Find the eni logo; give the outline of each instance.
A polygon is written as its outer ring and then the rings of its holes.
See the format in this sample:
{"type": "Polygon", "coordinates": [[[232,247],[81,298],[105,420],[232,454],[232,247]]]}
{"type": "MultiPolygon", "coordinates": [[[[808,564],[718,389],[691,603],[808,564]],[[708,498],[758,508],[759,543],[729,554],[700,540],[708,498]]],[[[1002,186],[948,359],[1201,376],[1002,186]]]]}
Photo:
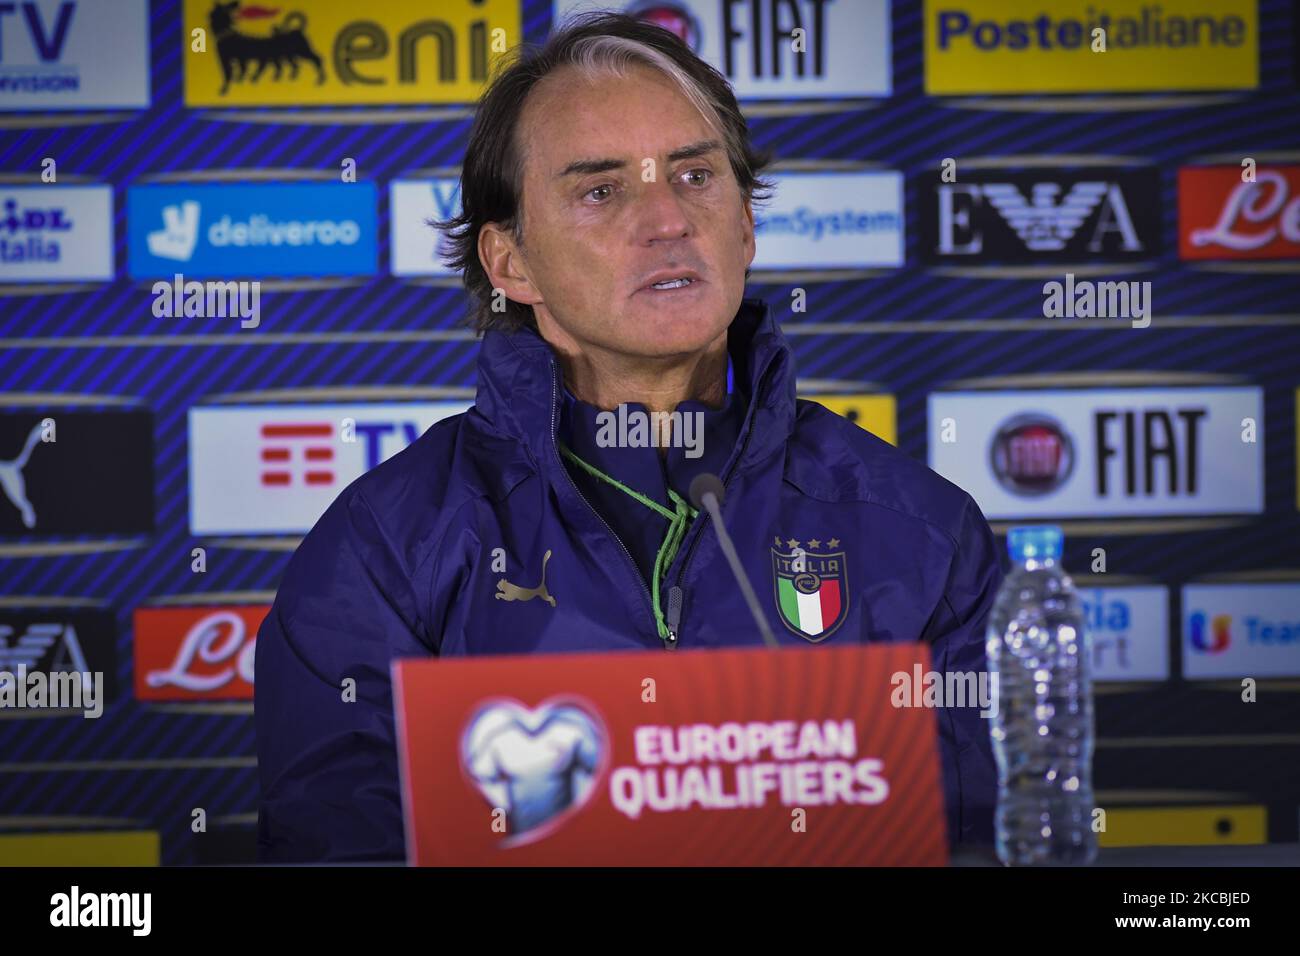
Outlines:
{"type": "Polygon", "coordinates": [[[1230,642],[1231,615],[1215,615],[1207,628],[1207,617],[1203,612],[1197,611],[1190,616],[1190,643],[1196,649],[1210,653],[1218,653],[1226,650],[1230,642]]]}
{"type": "Polygon", "coordinates": [[[534,588],[526,588],[510,583],[504,578],[498,579],[495,599],[510,601],[526,601],[536,597],[540,598],[554,608],[557,602],[555,598],[548,593],[545,582],[546,565],[553,553],[548,549],[543,556],[541,580],[540,584],[534,588]]]}

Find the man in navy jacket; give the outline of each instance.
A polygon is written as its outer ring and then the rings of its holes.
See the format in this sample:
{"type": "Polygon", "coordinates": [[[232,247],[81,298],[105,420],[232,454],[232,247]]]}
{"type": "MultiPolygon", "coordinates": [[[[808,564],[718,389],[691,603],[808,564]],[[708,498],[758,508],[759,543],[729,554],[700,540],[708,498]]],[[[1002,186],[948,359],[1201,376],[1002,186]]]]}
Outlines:
{"type": "MultiPolygon", "coordinates": [[[[970,496],[872,434],[813,403],[796,400],[793,355],[766,304],[743,295],[755,248],[752,201],[768,186],[728,84],[672,34],[621,15],[600,15],[563,31],[498,77],[481,101],[462,171],[462,214],[446,225],[483,333],[474,409],[440,422],[404,451],[356,481],[328,509],[291,560],[257,644],[256,720],[261,783],[260,853],[266,861],[401,859],[404,853],[390,674],[391,661],[404,657],[747,646],[762,643],[706,518],[686,504],[691,480],[703,471],[719,476],[726,489],[722,515],[779,642],[792,646],[925,641],[937,672],[985,670],[983,629],[1001,577],[994,538],[970,496]],[[776,570],[794,554],[816,563],[831,554],[838,570],[801,601],[776,570]],[[348,679],[355,681],[355,701],[342,700],[348,679]]],[[[986,721],[970,706],[937,710],[948,833],[953,842],[990,841],[996,781],[986,721]]]]}

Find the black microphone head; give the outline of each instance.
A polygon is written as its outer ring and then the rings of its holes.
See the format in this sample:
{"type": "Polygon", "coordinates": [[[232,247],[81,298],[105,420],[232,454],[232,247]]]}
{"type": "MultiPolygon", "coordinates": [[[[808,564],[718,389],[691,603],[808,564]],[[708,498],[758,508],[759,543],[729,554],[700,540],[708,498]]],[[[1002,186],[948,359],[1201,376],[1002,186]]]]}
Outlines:
{"type": "Polygon", "coordinates": [[[698,509],[703,508],[703,498],[705,494],[712,493],[720,506],[724,497],[724,487],[720,479],[712,473],[704,472],[697,475],[693,480],[689,488],[689,497],[693,506],[698,509]]]}

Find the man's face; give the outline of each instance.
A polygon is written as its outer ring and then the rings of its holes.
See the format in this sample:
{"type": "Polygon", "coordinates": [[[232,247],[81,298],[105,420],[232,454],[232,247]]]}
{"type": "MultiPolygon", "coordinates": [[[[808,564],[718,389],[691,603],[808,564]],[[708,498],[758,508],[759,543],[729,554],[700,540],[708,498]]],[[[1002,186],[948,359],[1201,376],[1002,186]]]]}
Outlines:
{"type": "Polygon", "coordinates": [[[542,334],[563,350],[603,350],[624,356],[665,357],[699,352],[721,337],[735,315],[744,293],[744,273],[755,253],[753,214],[730,168],[720,132],[712,128],[669,79],[646,67],[633,67],[625,80],[610,76],[589,84],[574,70],[557,71],[536,87],[521,118],[520,141],[524,159],[523,212],[524,246],[510,267],[522,277],[511,283],[492,276],[510,298],[533,305],[542,334]],[[656,279],[692,275],[687,287],[662,291],[648,288],[656,279]]]}

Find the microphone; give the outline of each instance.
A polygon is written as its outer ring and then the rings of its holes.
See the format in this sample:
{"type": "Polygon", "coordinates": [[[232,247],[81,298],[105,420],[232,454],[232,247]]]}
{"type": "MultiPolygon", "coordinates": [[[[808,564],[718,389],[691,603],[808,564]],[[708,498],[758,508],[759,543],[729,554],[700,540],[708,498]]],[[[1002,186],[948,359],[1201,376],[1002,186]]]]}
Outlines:
{"type": "Polygon", "coordinates": [[[720,504],[725,495],[724,486],[716,475],[704,471],[694,478],[689,489],[690,500],[696,508],[708,511],[718,536],[721,547],[753,618],[766,645],[773,648],[779,647],[759,604],[757,597],[743,568],[734,545],[723,523],[720,512],[720,504]]]}

